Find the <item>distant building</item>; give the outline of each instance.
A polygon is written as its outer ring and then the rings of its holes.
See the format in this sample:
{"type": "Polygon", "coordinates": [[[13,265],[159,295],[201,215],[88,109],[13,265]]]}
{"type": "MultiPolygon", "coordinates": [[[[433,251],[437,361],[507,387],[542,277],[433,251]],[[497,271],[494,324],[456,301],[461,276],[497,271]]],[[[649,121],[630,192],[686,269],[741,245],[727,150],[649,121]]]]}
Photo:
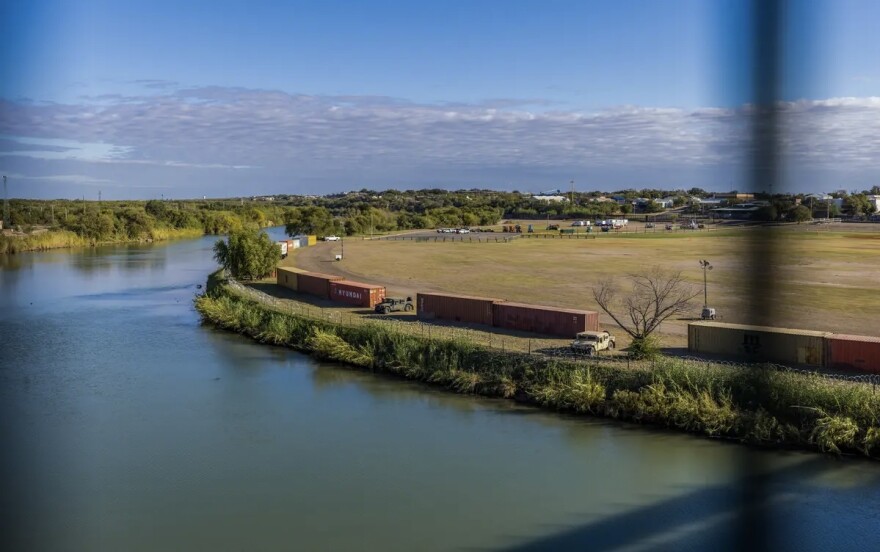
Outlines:
{"type": "Polygon", "coordinates": [[[557,195],[533,195],[532,198],[536,200],[548,202],[563,202],[568,200],[565,196],[557,195]]]}
{"type": "Polygon", "coordinates": [[[880,195],[868,195],[867,197],[869,202],[874,205],[875,209],[875,213],[880,213],[880,195]]]}
{"type": "Polygon", "coordinates": [[[717,193],[713,195],[717,198],[732,200],[754,200],[754,194],[750,193],[738,193],[717,193]]]}

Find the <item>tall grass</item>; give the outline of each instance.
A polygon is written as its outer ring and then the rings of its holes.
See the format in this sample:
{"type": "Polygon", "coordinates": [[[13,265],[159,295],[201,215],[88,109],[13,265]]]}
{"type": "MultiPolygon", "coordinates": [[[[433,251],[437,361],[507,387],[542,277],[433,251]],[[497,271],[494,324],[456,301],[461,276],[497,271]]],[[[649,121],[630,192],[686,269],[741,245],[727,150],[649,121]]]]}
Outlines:
{"type": "Polygon", "coordinates": [[[145,238],[140,240],[133,240],[127,236],[118,238],[98,241],[80,236],[74,232],[66,230],[52,230],[33,235],[19,236],[0,235],[0,254],[11,254],[28,251],[37,251],[73,247],[85,247],[103,244],[122,243],[129,243],[147,240],[160,241],[175,239],[201,237],[203,233],[202,229],[184,228],[153,228],[145,238]]]}
{"type": "Polygon", "coordinates": [[[74,232],[63,230],[49,231],[26,236],[10,236],[4,235],[0,236],[0,254],[12,254],[25,251],[36,251],[49,249],[92,245],[91,241],[78,235],[74,232]]]}
{"type": "Polygon", "coordinates": [[[507,397],[561,411],[592,414],[758,444],[792,446],[831,452],[858,452],[880,459],[880,398],[869,385],[828,380],[816,375],[782,371],[702,365],[662,356],[650,366],[646,364],[634,367],[584,364],[523,353],[493,350],[463,339],[432,338],[404,333],[389,325],[377,323],[350,326],[274,311],[258,302],[233,293],[215,273],[209,292],[194,301],[204,320],[267,343],[287,346],[324,358],[442,386],[454,392],[507,397]]]}

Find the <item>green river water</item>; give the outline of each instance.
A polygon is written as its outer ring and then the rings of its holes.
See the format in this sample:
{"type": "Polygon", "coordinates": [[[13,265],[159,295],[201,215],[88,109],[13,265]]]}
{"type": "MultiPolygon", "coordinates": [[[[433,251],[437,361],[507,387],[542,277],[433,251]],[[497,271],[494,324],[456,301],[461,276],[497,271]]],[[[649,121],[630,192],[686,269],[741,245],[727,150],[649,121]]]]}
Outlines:
{"type": "Polygon", "coordinates": [[[0,366],[5,485],[3,509],[15,550],[82,551],[251,550],[710,550],[742,548],[752,535],[774,550],[880,550],[880,467],[876,463],[797,452],[757,451],[737,445],[594,419],[566,417],[501,401],[454,395],[419,384],[358,372],[200,325],[191,301],[213,266],[210,238],[162,244],[34,253],[0,257],[0,366]],[[751,519],[738,515],[745,496],[759,489],[751,519]]]}

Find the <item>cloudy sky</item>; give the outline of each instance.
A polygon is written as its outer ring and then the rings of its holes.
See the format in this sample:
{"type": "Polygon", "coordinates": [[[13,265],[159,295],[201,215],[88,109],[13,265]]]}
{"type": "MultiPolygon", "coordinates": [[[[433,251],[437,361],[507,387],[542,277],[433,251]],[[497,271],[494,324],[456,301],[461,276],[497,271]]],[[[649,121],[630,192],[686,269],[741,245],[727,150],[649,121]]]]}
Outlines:
{"type": "MultiPolygon", "coordinates": [[[[0,171],[9,177],[10,196],[128,198],[226,196],[279,193],[324,193],[364,188],[477,187],[539,191],[576,185],[579,190],[695,186],[717,190],[746,189],[750,101],[746,15],[736,0],[618,1],[275,2],[35,1],[0,4],[0,25],[7,47],[0,51],[0,171]]],[[[831,2],[797,1],[787,17],[781,98],[786,188],[808,191],[869,188],[880,183],[880,2],[848,0],[831,2]]]]}

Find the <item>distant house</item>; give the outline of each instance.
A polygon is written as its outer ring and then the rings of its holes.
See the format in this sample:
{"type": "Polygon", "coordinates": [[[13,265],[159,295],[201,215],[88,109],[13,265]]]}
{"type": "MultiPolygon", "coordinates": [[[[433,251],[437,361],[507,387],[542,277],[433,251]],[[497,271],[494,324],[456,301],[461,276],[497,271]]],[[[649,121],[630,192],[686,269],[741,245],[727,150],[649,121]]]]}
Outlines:
{"type": "Polygon", "coordinates": [[[611,197],[611,199],[619,204],[619,205],[623,205],[627,203],[627,200],[625,196],[620,195],[616,195],[611,197]]]}
{"type": "Polygon", "coordinates": [[[532,198],[536,200],[548,202],[563,202],[567,200],[566,196],[556,195],[533,195],[532,198]]]}
{"type": "Polygon", "coordinates": [[[870,203],[874,205],[875,209],[875,213],[880,213],[880,195],[868,195],[867,198],[870,203]]]}
{"type": "Polygon", "coordinates": [[[727,203],[727,200],[719,198],[703,198],[691,197],[690,199],[691,205],[695,206],[704,211],[710,209],[715,209],[719,208],[723,206],[727,203]]]}
{"type": "Polygon", "coordinates": [[[674,205],[674,198],[670,196],[660,199],[654,199],[653,201],[658,204],[665,209],[671,209],[674,205]]]}
{"type": "Polygon", "coordinates": [[[614,199],[603,196],[599,196],[601,197],[591,198],[590,201],[601,203],[612,202],[616,201],[614,199]]]}

